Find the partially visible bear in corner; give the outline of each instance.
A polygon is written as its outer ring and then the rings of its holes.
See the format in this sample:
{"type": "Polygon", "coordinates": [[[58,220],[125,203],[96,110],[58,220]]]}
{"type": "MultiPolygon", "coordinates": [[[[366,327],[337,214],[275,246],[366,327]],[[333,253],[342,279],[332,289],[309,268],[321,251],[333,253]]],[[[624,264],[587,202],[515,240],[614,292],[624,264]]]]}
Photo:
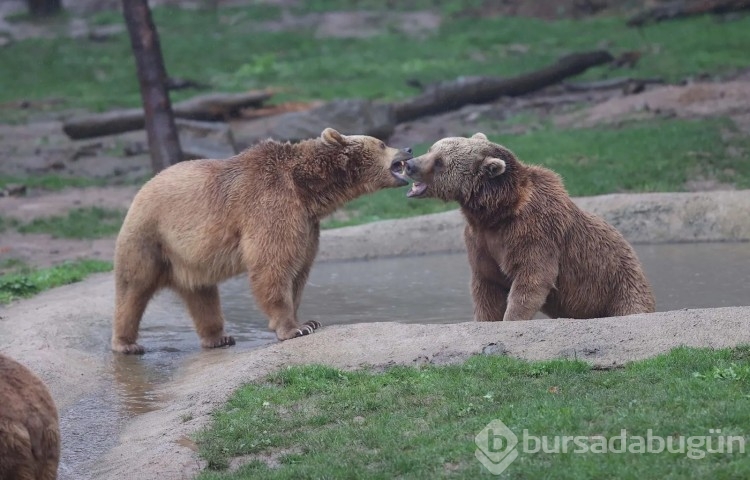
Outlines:
{"type": "Polygon", "coordinates": [[[321,325],[314,321],[299,324],[297,313],[305,284],[318,249],[320,219],[355,197],[384,188],[403,186],[408,183],[402,173],[403,162],[413,157],[410,149],[397,150],[370,136],[346,136],[328,127],[319,138],[294,144],[264,141],[227,160],[199,160],[182,162],[164,170],[144,185],[134,198],[117,239],[115,258],[116,301],[111,349],[124,353],[144,353],[144,348],[136,343],[140,321],[147,304],[156,291],[165,287],[173,289],[185,302],[203,346],[210,348],[234,344],[234,339],[225,333],[217,283],[247,271],[256,303],[269,318],[269,326],[281,341],[311,333],[321,325]]]}
{"type": "Polygon", "coordinates": [[[40,379],[28,369],[14,360],[0,354],[0,479],[37,480],[54,480],[57,476],[58,465],[60,456],[60,436],[57,410],[49,391],[40,379]]]}
{"type": "Polygon", "coordinates": [[[465,237],[472,274],[472,292],[476,321],[529,320],[540,310],[551,318],[594,318],[654,312],[655,299],[635,252],[621,234],[602,219],[578,208],[569,197],[558,174],[541,167],[524,165],[507,149],[489,141],[484,134],[478,133],[470,138],[445,138],[435,143],[427,153],[406,163],[406,174],[415,180],[407,197],[432,197],[458,202],[467,221],[465,237]]]}

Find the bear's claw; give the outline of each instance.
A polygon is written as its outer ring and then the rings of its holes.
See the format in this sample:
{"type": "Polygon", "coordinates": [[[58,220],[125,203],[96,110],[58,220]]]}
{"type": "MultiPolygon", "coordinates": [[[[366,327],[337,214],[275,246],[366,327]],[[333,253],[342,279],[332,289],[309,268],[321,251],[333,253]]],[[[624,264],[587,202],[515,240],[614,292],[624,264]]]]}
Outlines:
{"type": "Polygon", "coordinates": [[[313,320],[314,321],[309,321],[303,324],[302,328],[297,330],[294,338],[307,335],[313,333],[317,328],[321,327],[321,323],[313,320]]]}

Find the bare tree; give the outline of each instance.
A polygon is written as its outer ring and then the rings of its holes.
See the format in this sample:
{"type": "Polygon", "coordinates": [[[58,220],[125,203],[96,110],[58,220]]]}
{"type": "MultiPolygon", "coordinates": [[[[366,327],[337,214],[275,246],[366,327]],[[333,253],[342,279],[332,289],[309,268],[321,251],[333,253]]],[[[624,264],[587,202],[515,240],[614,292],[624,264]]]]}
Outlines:
{"type": "Polygon", "coordinates": [[[61,0],[26,0],[29,12],[33,17],[37,17],[50,16],[59,13],[62,9],[61,0]]]}
{"type": "Polygon", "coordinates": [[[167,87],[167,79],[157,31],[152,19],[147,0],[122,0],[123,11],[130,37],[136,64],[145,117],[145,123],[154,173],[180,161],[182,157],[180,145],[167,87]]]}

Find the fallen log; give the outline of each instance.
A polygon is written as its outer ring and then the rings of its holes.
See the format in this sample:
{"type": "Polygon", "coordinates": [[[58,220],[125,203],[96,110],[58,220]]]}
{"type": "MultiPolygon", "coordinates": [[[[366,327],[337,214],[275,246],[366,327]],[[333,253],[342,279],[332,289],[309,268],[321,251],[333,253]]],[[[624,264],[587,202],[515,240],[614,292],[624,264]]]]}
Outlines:
{"type": "Polygon", "coordinates": [[[511,78],[495,77],[472,77],[444,83],[429,87],[421,95],[393,104],[396,120],[400,123],[429,115],[437,114],[456,109],[468,104],[476,104],[490,102],[502,96],[517,96],[529,93],[559,82],[569,77],[577,75],[592,67],[613,61],[613,57],[608,51],[593,51],[582,53],[572,54],[561,58],[554,64],[539,70],[511,78]]]}
{"type": "Polygon", "coordinates": [[[603,80],[579,83],[563,83],[564,88],[569,91],[578,92],[596,91],[623,88],[627,87],[632,84],[640,84],[644,85],[663,84],[665,83],[664,79],[658,78],[643,78],[619,77],[603,80]]]}
{"type": "MultiPolygon", "coordinates": [[[[220,93],[201,95],[173,105],[173,111],[176,118],[204,121],[220,121],[239,116],[243,109],[260,106],[271,97],[272,92],[264,90],[233,94],[224,94],[220,93]]],[[[136,108],[75,117],[64,122],[63,127],[64,132],[72,139],[85,139],[143,129],[145,124],[143,109],[136,108]]]]}
{"type": "Polygon", "coordinates": [[[722,14],[746,10],[750,10],[750,0],[704,0],[692,1],[679,0],[652,7],[642,11],[632,17],[627,21],[627,25],[631,27],[641,27],[649,23],[653,23],[699,15],[708,14],[722,14]]]}

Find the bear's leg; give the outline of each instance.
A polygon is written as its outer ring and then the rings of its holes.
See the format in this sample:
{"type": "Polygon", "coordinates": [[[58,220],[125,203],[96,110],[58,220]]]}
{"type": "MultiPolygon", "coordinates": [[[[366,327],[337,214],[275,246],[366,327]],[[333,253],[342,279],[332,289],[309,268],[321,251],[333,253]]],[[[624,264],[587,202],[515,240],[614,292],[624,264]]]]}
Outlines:
{"type": "Polygon", "coordinates": [[[472,275],[471,287],[474,306],[474,315],[475,321],[502,321],[504,317],[507,305],[508,290],[498,283],[493,282],[480,278],[476,275],[472,275]]]}
{"type": "Polygon", "coordinates": [[[508,295],[508,305],[504,317],[504,321],[521,320],[531,320],[535,314],[542,309],[551,291],[555,286],[555,280],[557,276],[557,267],[546,262],[546,267],[541,265],[529,267],[521,270],[514,279],[508,295]]]}
{"type": "Polygon", "coordinates": [[[471,286],[475,321],[502,321],[507,307],[508,287],[512,282],[504,275],[490,254],[481,238],[477,237],[468,224],[464,233],[469,262],[472,272],[471,286]]]}
{"type": "Polygon", "coordinates": [[[258,306],[269,318],[269,329],[274,330],[279,340],[285,340],[309,334],[316,330],[320,324],[313,321],[301,325],[296,321],[295,316],[292,279],[286,279],[267,269],[263,269],[251,273],[252,290],[258,306]]]}
{"type": "MultiPolygon", "coordinates": [[[[312,333],[319,326],[319,322],[306,322],[303,326],[296,321],[294,286],[295,280],[308,262],[305,262],[310,244],[318,241],[316,236],[310,237],[314,230],[308,229],[303,233],[291,229],[286,232],[284,242],[278,241],[265,244],[263,250],[257,249],[251,238],[243,244],[243,254],[249,274],[252,291],[257,305],[269,319],[269,328],[275,332],[279,340],[285,340],[312,333]]],[[[300,299],[306,274],[298,282],[298,292],[300,299]]],[[[272,228],[267,228],[268,232],[273,232],[272,228]]]]}
{"type": "Polygon", "coordinates": [[[35,462],[31,442],[31,435],[26,426],[20,423],[8,420],[6,421],[0,420],[0,479],[36,480],[35,467],[35,462]]]}
{"type": "Polygon", "coordinates": [[[44,480],[56,480],[60,454],[60,432],[56,423],[51,425],[46,426],[42,436],[42,443],[45,455],[44,463],[41,467],[38,478],[44,480]]]}
{"type": "MultiPolygon", "coordinates": [[[[294,315],[296,320],[304,289],[318,249],[319,239],[319,226],[317,223],[313,228],[312,235],[305,254],[304,263],[302,267],[293,280],[294,315]]],[[[316,321],[310,321],[314,329],[318,328],[322,325],[316,321]]]]}
{"type": "Polygon", "coordinates": [[[505,321],[521,320],[531,320],[536,313],[540,311],[548,296],[551,288],[545,287],[522,281],[514,281],[508,297],[508,306],[504,318],[505,321]]]}
{"type": "Polygon", "coordinates": [[[116,300],[112,339],[112,349],[117,352],[129,354],[143,354],[145,350],[142,346],[136,343],[140,322],[147,305],[157,289],[157,282],[155,278],[150,281],[143,282],[139,279],[135,281],[127,281],[117,278],[116,283],[116,300]]]}
{"type": "Polygon", "coordinates": [[[234,345],[236,340],[231,336],[224,335],[224,321],[220,304],[218,287],[214,285],[198,287],[191,289],[183,288],[175,289],[185,302],[198,334],[201,340],[201,345],[205,348],[213,348],[234,345]]]}

